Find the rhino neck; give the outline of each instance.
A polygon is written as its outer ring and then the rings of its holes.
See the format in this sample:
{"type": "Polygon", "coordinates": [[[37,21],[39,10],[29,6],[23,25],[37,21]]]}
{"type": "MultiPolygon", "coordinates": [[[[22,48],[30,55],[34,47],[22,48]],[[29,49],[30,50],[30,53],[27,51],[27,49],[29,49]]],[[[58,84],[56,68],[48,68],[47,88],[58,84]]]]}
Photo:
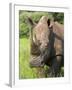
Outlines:
{"type": "Polygon", "coordinates": [[[59,37],[63,40],[64,40],[64,29],[63,25],[59,24],[58,22],[54,22],[53,27],[53,32],[59,37]]]}

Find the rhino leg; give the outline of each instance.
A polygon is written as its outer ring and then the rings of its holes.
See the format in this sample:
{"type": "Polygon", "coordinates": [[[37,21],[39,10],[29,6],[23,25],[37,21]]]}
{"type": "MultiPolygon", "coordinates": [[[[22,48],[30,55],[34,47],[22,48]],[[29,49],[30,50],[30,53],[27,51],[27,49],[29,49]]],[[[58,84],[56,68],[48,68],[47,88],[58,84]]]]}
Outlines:
{"type": "Polygon", "coordinates": [[[57,58],[54,58],[51,66],[49,70],[49,77],[60,77],[60,73],[61,65],[61,60],[62,60],[60,56],[57,56],[57,58]]]}

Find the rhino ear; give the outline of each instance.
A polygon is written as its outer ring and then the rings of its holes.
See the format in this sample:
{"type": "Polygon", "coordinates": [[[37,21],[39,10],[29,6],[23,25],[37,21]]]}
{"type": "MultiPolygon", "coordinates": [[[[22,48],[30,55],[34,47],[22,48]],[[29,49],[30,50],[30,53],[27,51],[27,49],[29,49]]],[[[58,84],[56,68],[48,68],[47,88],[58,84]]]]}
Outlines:
{"type": "Polygon", "coordinates": [[[49,19],[48,18],[47,24],[48,22],[48,27],[51,28],[53,27],[53,21],[49,19]]]}
{"type": "Polygon", "coordinates": [[[48,24],[49,27],[50,25],[51,20],[49,18],[47,22],[48,24]]]}
{"type": "Polygon", "coordinates": [[[33,26],[34,24],[33,20],[29,17],[28,16],[27,20],[30,25],[33,26]]]}

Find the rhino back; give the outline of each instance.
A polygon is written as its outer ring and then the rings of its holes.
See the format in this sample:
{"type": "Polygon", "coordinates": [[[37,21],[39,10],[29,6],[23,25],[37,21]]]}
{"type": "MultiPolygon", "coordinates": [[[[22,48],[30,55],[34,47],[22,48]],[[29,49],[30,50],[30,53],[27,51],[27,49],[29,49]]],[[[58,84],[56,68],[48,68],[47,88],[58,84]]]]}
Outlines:
{"type": "Polygon", "coordinates": [[[55,22],[53,26],[54,38],[55,38],[54,45],[55,50],[56,54],[62,54],[63,56],[64,52],[64,29],[63,25],[62,25],[57,22],[55,22]]]}

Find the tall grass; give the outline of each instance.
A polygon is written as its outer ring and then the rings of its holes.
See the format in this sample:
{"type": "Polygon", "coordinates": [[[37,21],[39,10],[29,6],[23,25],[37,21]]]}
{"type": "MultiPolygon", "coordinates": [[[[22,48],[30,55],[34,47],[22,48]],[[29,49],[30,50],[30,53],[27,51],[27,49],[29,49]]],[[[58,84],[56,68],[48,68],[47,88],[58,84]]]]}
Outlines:
{"type": "Polygon", "coordinates": [[[20,39],[20,43],[19,47],[20,45],[19,50],[19,78],[22,79],[34,78],[38,77],[37,76],[35,72],[36,71],[34,67],[32,70],[32,67],[31,69],[29,65],[30,55],[30,40],[26,38],[22,38],[20,39]]]}
{"type": "MultiPolygon", "coordinates": [[[[20,38],[20,42],[19,45],[20,43],[19,47],[20,45],[19,50],[19,78],[22,79],[26,79],[37,78],[41,78],[42,75],[38,76],[38,73],[41,73],[39,72],[37,72],[37,68],[30,68],[29,62],[30,60],[30,40],[27,38],[20,38]]],[[[61,69],[61,75],[64,76],[64,69],[61,69]]],[[[39,70],[40,72],[41,68],[39,68],[39,70]]],[[[44,68],[45,70],[47,69],[45,68],[44,68]]],[[[45,77],[44,75],[43,78],[45,77]]]]}

